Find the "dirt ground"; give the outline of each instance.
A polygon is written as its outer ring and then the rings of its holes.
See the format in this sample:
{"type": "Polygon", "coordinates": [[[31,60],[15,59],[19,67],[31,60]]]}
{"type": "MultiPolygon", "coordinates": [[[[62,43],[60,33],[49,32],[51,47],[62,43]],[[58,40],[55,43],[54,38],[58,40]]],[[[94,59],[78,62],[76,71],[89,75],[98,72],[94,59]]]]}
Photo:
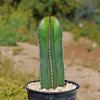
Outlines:
{"type": "MultiPolygon", "coordinates": [[[[70,33],[66,32],[63,32],[63,53],[65,68],[65,79],[74,81],[80,84],[80,88],[78,91],[78,93],[77,100],[100,100],[100,47],[97,46],[99,45],[93,46],[93,44],[88,40],[80,39],[78,43],[74,43],[73,41],[73,37],[70,33]]],[[[12,59],[15,63],[14,66],[15,70],[17,67],[18,71],[20,71],[24,73],[24,72],[28,72],[33,73],[39,75],[39,46],[34,45],[27,43],[17,43],[17,46],[12,47],[8,47],[0,46],[0,50],[3,57],[8,57],[12,59]]]]}

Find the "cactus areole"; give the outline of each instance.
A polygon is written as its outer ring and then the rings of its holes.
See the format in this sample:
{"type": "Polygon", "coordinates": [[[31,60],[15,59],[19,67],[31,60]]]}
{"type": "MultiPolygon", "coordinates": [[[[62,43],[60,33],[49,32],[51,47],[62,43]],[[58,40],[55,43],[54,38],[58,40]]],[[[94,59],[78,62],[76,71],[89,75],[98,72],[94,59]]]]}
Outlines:
{"type": "Polygon", "coordinates": [[[44,17],[41,21],[38,28],[38,35],[40,50],[40,75],[41,85],[41,89],[45,88],[48,89],[52,88],[56,88],[57,86],[64,87],[64,68],[62,48],[62,35],[61,26],[59,22],[56,17],[50,16],[46,17],[44,17]]]}

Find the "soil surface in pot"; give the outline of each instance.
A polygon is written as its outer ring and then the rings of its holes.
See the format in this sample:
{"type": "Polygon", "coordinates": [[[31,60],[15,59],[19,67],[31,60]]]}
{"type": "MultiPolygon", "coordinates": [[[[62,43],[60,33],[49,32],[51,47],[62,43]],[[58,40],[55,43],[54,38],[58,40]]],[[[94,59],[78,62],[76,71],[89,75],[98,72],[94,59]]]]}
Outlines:
{"type": "Polygon", "coordinates": [[[55,89],[48,89],[48,90],[44,88],[45,89],[41,89],[41,87],[40,82],[33,82],[27,85],[29,86],[26,86],[30,89],[39,91],[50,92],[59,92],[72,90],[76,88],[76,85],[72,84],[73,83],[68,83],[68,81],[64,87],[58,87],[55,89]]]}

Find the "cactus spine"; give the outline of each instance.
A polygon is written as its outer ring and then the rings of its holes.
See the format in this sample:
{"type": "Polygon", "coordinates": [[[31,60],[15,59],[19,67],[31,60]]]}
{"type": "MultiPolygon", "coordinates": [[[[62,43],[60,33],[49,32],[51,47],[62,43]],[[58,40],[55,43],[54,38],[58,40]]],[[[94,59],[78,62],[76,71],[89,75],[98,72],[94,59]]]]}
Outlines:
{"type": "Polygon", "coordinates": [[[50,16],[51,17],[46,17],[43,19],[42,20],[39,26],[38,30],[38,34],[40,49],[40,72],[41,84],[41,88],[47,88],[45,89],[53,88],[57,88],[55,87],[59,86],[63,87],[64,85],[64,66],[63,62],[62,47],[62,33],[60,24],[58,20],[54,17],[50,16]]]}

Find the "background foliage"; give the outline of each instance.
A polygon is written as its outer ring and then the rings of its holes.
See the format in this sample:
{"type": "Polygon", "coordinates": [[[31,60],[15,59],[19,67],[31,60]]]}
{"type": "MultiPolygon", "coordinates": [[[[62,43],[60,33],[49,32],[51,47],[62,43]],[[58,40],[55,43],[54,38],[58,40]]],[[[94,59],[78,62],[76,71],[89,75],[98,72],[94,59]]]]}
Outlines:
{"type": "MultiPolygon", "coordinates": [[[[87,24],[89,20],[91,23],[91,25],[85,25],[86,26],[81,28],[81,32],[79,28],[76,29],[78,32],[79,30],[79,34],[83,34],[85,32],[88,38],[92,40],[94,40],[98,42],[99,35],[98,29],[93,28],[94,24],[94,23],[98,25],[99,28],[100,20],[100,12],[99,8],[100,6],[100,2],[97,0],[75,0],[47,0],[24,0],[0,0],[0,44],[5,46],[16,45],[16,42],[22,41],[23,42],[28,42],[37,44],[37,38],[36,32],[38,23],[44,16],[48,16],[52,15],[56,16],[61,20],[63,24],[63,28],[65,31],[69,31],[74,32],[70,30],[73,29],[74,29],[75,31],[76,26],[78,27],[80,22],[82,22],[84,24],[84,21],[88,21],[86,22],[87,24]],[[94,33],[92,32],[94,31],[88,32],[88,28],[85,30],[83,30],[86,28],[84,27],[88,27],[95,31],[94,33]],[[93,35],[95,38],[93,39],[93,35]],[[92,36],[89,35],[92,34],[92,36]]],[[[83,35],[77,35],[80,36],[85,36],[83,35]]]]}

